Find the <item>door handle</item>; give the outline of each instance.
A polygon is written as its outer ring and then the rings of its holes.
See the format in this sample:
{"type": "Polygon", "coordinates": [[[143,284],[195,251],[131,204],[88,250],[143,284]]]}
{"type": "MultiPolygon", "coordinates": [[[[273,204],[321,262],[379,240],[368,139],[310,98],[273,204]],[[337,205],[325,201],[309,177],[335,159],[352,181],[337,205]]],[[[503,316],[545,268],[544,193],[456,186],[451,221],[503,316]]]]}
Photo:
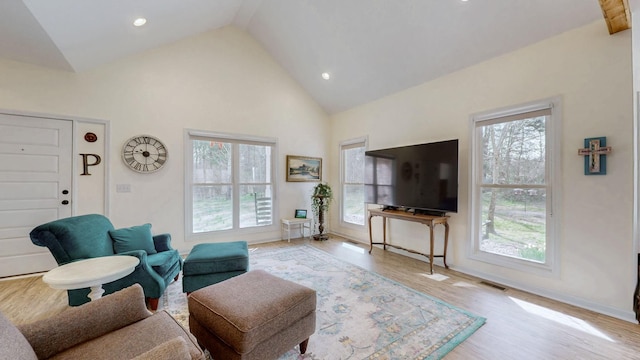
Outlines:
{"type": "Polygon", "coordinates": [[[64,200],[61,202],[64,206],[65,205],[69,204],[69,201],[68,200],[64,200]]]}
{"type": "Polygon", "coordinates": [[[69,193],[69,191],[65,189],[65,190],[62,191],[62,194],[66,194],[65,195],[69,193]]]}

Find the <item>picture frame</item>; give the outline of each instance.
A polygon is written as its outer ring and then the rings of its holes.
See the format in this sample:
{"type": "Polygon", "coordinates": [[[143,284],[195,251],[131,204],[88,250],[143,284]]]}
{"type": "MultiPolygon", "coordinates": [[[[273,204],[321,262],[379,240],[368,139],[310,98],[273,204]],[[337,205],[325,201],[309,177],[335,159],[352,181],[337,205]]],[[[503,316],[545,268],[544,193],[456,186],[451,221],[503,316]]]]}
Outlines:
{"type": "Polygon", "coordinates": [[[286,182],[318,182],[322,181],[322,158],[314,157],[291,155],[287,155],[286,160],[286,182]]]}
{"type": "Polygon", "coordinates": [[[305,209],[296,209],[295,212],[295,218],[298,219],[306,219],[307,217],[307,210],[305,209]]]}

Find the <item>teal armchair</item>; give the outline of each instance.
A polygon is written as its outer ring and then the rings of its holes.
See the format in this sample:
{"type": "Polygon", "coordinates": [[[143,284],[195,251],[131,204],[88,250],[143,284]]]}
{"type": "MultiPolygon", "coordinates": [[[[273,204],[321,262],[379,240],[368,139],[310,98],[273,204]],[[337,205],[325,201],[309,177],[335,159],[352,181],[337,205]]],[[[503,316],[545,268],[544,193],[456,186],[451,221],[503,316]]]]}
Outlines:
{"type": "MultiPolygon", "coordinates": [[[[123,229],[116,230],[110,220],[102,215],[90,214],[61,219],[37,226],[30,233],[31,241],[36,245],[48,248],[59,265],[79,260],[103,256],[120,255],[129,255],[137,257],[140,261],[133,273],[113,282],[103,284],[104,294],[109,294],[137,283],[141,285],[152,310],[157,310],[158,301],[172,280],[177,280],[183,263],[178,251],[171,247],[171,238],[170,234],[151,235],[150,224],[123,229]]],[[[88,302],[89,288],[73,290],[68,290],[69,305],[77,306],[88,302]]]]}

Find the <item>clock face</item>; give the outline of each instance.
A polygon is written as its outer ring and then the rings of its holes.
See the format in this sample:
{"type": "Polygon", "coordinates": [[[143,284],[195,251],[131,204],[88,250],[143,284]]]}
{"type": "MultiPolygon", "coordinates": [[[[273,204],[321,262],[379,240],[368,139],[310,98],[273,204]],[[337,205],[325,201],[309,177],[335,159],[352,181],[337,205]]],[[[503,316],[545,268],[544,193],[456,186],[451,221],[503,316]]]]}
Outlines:
{"type": "Polygon", "coordinates": [[[146,135],[138,135],[140,136],[135,136],[126,141],[122,150],[122,157],[124,161],[132,170],[143,173],[149,173],[154,172],[163,167],[167,159],[168,153],[166,148],[161,141],[154,137],[146,135]]]}

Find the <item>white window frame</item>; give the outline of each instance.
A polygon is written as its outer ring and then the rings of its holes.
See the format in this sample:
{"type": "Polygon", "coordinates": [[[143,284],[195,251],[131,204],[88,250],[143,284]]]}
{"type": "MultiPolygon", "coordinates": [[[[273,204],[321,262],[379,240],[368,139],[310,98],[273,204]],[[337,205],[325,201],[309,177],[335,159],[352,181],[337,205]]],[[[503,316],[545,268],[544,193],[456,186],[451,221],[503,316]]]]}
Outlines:
{"type": "Polygon", "coordinates": [[[561,155],[562,105],[560,97],[555,97],[533,102],[471,115],[470,120],[470,145],[469,156],[471,168],[471,174],[469,184],[469,239],[468,258],[489,263],[495,265],[534,274],[553,277],[559,277],[560,241],[560,234],[561,184],[561,155]],[[551,112],[546,128],[546,157],[545,161],[546,169],[547,212],[546,219],[546,251],[545,262],[541,263],[480,251],[481,218],[481,192],[482,170],[480,166],[482,162],[482,155],[481,126],[517,118],[522,114],[533,113],[549,108],[551,112]]]}
{"type": "MultiPolygon", "coordinates": [[[[279,214],[277,196],[278,193],[276,177],[277,171],[277,160],[278,146],[277,139],[268,137],[261,137],[246,135],[212,132],[190,129],[185,129],[184,134],[184,160],[185,168],[184,173],[185,221],[185,241],[199,241],[220,235],[258,233],[266,231],[273,231],[279,229],[279,214]],[[222,140],[237,143],[272,146],[271,161],[271,182],[265,184],[271,184],[273,193],[272,200],[272,214],[273,220],[271,225],[242,228],[239,227],[239,209],[234,206],[233,213],[233,229],[196,233],[193,232],[193,178],[193,153],[192,140],[204,138],[217,141],[222,140]]],[[[233,188],[234,204],[238,204],[239,190],[239,159],[233,158],[233,170],[232,182],[233,188]]]]}
{"type": "MultiPolygon", "coordinates": [[[[339,211],[340,217],[340,224],[344,227],[350,227],[358,229],[364,228],[367,223],[366,216],[367,209],[366,204],[363,204],[363,218],[364,220],[362,225],[352,223],[344,220],[344,205],[345,199],[344,186],[346,185],[344,167],[345,166],[344,151],[345,150],[357,147],[363,147],[365,151],[368,149],[368,137],[366,136],[356,138],[343,141],[339,143],[340,161],[340,193],[341,191],[339,211]]],[[[364,188],[364,178],[361,186],[364,188]]]]}

